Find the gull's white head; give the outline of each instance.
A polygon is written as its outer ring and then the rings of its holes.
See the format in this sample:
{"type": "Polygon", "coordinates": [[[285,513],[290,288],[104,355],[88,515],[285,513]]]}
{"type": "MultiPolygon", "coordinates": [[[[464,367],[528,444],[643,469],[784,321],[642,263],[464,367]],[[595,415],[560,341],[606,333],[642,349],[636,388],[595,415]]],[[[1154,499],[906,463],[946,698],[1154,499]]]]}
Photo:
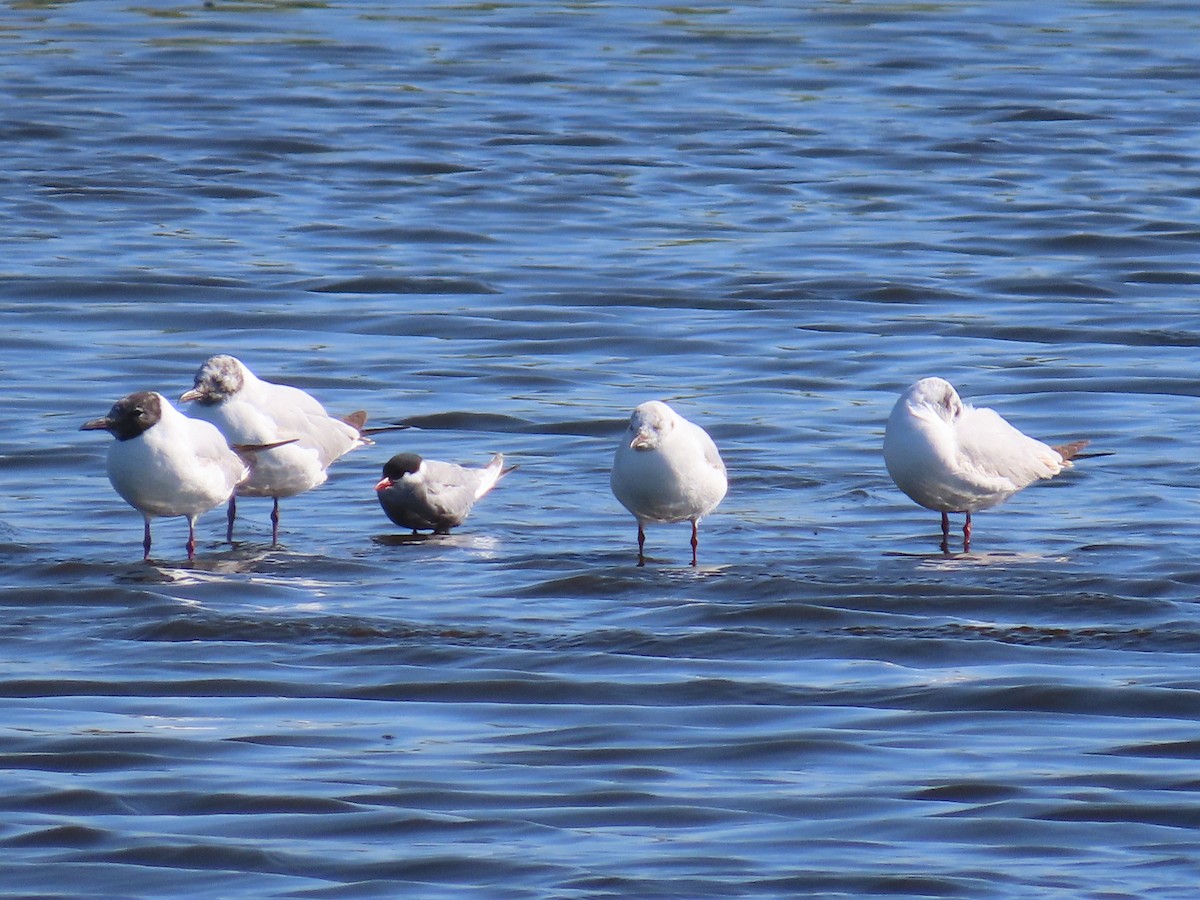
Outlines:
{"type": "Polygon", "coordinates": [[[935,416],[949,424],[955,423],[963,414],[964,404],[954,387],[947,381],[939,377],[926,377],[911,385],[899,399],[897,406],[906,408],[910,413],[924,417],[935,416]]]}
{"type": "Polygon", "coordinates": [[[626,435],[628,446],[638,451],[645,451],[657,449],[663,440],[675,427],[678,416],[668,405],[660,401],[648,401],[638,406],[632,413],[626,435]]]}

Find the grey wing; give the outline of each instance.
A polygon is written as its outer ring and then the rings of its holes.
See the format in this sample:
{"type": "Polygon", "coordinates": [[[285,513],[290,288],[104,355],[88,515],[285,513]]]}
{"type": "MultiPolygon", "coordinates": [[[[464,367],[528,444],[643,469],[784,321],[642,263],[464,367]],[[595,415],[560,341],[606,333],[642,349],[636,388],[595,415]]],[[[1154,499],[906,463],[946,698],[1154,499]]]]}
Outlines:
{"type": "Polygon", "coordinates": [[[223,433],[213,424],[201,420],[185,419],[184,423],[188,430],[189,440],[197,455],[203,460],[232,465],[240,462],[223,433]]]}
{"type": "Polygon", "coordinates": [[[275,415],[280,435],[298,437],[300,445],[315,449],[323,467],[327,466],[361,443],[361,437],[354,427],[342,421],[323,414],[314,414],[298,409],[280,409],[275,415]]]}
{"type": "Polygon", "coordinates": [[[966,408],[958,429],[960,455],[964,464],[985,476],[1006,481],[1018,489],[1040,479],[1051,478],[1063,469],[1063,457],[1048,445],[1024,434],[991,409],[981,408],[966,408]]]}
{"type": "Polygon", "coordinates": [[[722,473],[726,473],[726,468],[715,443],[705,430],[693,424],[697,438],[703,449],[705,459],[707,463],[715,469],[722,473]]]}
{"type": "Polygon", "coordinates": [[[203,466],[211,467],[210,471],[218,471],[227,483],[230,489],[249,477],[250,470],[244,461],[231,448],[225,437],[216,426],[202,420],[187,419],[186,422],[197,461],[203,466]]]}
{"type": "Polygon", "coordinates": [[[254,405],[273,421],[280,438],[296,437],[300,447],[315,450],[323,468],[327,466],[363,442],[360,434],[355,427],[339,419],[329,416],[319,401],[302,390],[291,386],[262,382],[258,387],[254,405]]]}
{"type": "Polygon", "coordinates": [[[427,471],[424,497],[430,516],[447,527],[459,524],[466,518],[475,502],[480,480],[479,472],[454,464],[426,460],[427,471]]]}

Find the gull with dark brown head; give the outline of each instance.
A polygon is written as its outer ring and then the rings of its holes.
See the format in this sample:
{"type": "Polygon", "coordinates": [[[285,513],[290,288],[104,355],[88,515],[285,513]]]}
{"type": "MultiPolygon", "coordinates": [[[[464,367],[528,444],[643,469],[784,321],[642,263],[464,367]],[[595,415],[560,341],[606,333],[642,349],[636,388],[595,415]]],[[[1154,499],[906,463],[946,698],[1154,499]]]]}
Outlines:
{"type": "Polygon", "coordinates": [[[249,463],[230,447],[222,433],[210,423],[189,418],[174,408],[162,394],[146,391],[129,394],[116,402],[106,416],[85,422],[80,430],[106,430],[116,438],[107,453],[107,475],[117,493],[130,505],[142,513],[144,520],[143,558],[149,558],[151,546],[150,522],[153,518],[182,516],[188,519],[189,533],[186,549],[189,561],[195,557],[195,524],[200,515],[230,499],[236,487],[250,475],[249,463]]]}

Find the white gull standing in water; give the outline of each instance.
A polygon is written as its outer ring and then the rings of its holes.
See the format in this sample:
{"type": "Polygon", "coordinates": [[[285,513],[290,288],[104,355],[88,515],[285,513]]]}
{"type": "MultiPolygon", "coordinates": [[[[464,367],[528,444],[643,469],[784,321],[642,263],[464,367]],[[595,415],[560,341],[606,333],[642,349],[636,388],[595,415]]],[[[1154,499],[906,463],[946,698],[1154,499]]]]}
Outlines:
{"type": "Polygon", "coordinates": [[[237,485],[250,476],[250,468],[214,425],[185,416],[160,394],[146,391],[130,394],[117,401],[106,416],[85,422],[80,430],[106,430],[116,438],[107,453],[107,474],[115,490],[125,501],[142,513],[144,520],[144,558],[149,559],[151,544],[150,522],[153,517],[187,517],[190,532],[186,546],[188,560],[195,558],[195,526],[198,516],[231,498],[237,485]]]}
{"type": "Polygon", "coordinates": [[[697,564],[698,522],[715,509],[727,492],[726,469],[715,444],[703,429],[681,416],[662,401],[647,401],[635,409],[615,454],[610,481],[614,496],[636,518],[638,525],[639,566],[644,565],[645,524],[652,522],[692,522],[692,566],[697,564]]]}
{"type": "Polygon", "coordinates": [[[278,542],[279,498],[292,497],[326,482],[328,466],[349,451],[372,443],[362,432],[367,413],[359,411],[343,419],[331,417],[314,397],[295,387],[273,383],[256,377],[241,361],[230,355],[215,355],[204,362],[195,375],[193,388],[182,395],[181,402],[195,402],[194,415],[217,426],[231,444],[269,444],[288,440],[287,445],[259,453],[251,478],[239,486],[228,507],[227,540],[232,541],[233,524],[236,517],[236,496],[271,497],[274,501],[271,515],[273,544],[278,542]]]}
{"type": "Polygon", "coordinates": [[[887,422],[883,450],[886,467],[895,484],[917,504],[942,514],[942,550],[949,553],[949,513],[965,512],[964,550],[970,549],[972,512],[993,507],[1035,481],[1051,478],[1070,466],[1088,442],[1082,439],[1056,448],[1023,434],[993,410],[964,403],[952,385],[940,377],[926,377],[909,387],[898,399],[887,422]]]}

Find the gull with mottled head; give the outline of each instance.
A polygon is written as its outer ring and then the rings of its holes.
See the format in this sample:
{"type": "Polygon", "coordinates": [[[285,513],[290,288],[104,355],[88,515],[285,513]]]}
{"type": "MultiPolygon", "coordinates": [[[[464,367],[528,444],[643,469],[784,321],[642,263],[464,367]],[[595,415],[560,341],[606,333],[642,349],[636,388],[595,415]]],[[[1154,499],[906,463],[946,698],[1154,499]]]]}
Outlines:
{"type": "Polygon", "coordinates": [[[681,416],[664,402],[648,401],[635,408],[615,454],[610,481],[614,496],[636,518],[638,525],[638,566],[644,565],[645,524],[691,521],[692,566],[697,565],[699,521],[714,510],[727,492],[726,468],[714,442],[704,429],[681,416]]]}
{"type": "Polygon", "coordinates": [[[228,504],[227,541],[232,541],[233,524],[236,517],[236,496],[271,497],[274,501],[271,515],[273,544],[278,542],[279,500],[304,492],[326,482],[328,466],[353,449],[374,443],[362,434],[367,414],[361,411],[341,419],[330,416],[316,399],[301,389],[260,379],[236,357],[219,354],[206,360],[196,373],[193,388],[182,395],[181,402],[194,402],[194,415],[215,425],[232,444],[286,444],[259,454],[251,478],[240,485],[228,504]]]}

